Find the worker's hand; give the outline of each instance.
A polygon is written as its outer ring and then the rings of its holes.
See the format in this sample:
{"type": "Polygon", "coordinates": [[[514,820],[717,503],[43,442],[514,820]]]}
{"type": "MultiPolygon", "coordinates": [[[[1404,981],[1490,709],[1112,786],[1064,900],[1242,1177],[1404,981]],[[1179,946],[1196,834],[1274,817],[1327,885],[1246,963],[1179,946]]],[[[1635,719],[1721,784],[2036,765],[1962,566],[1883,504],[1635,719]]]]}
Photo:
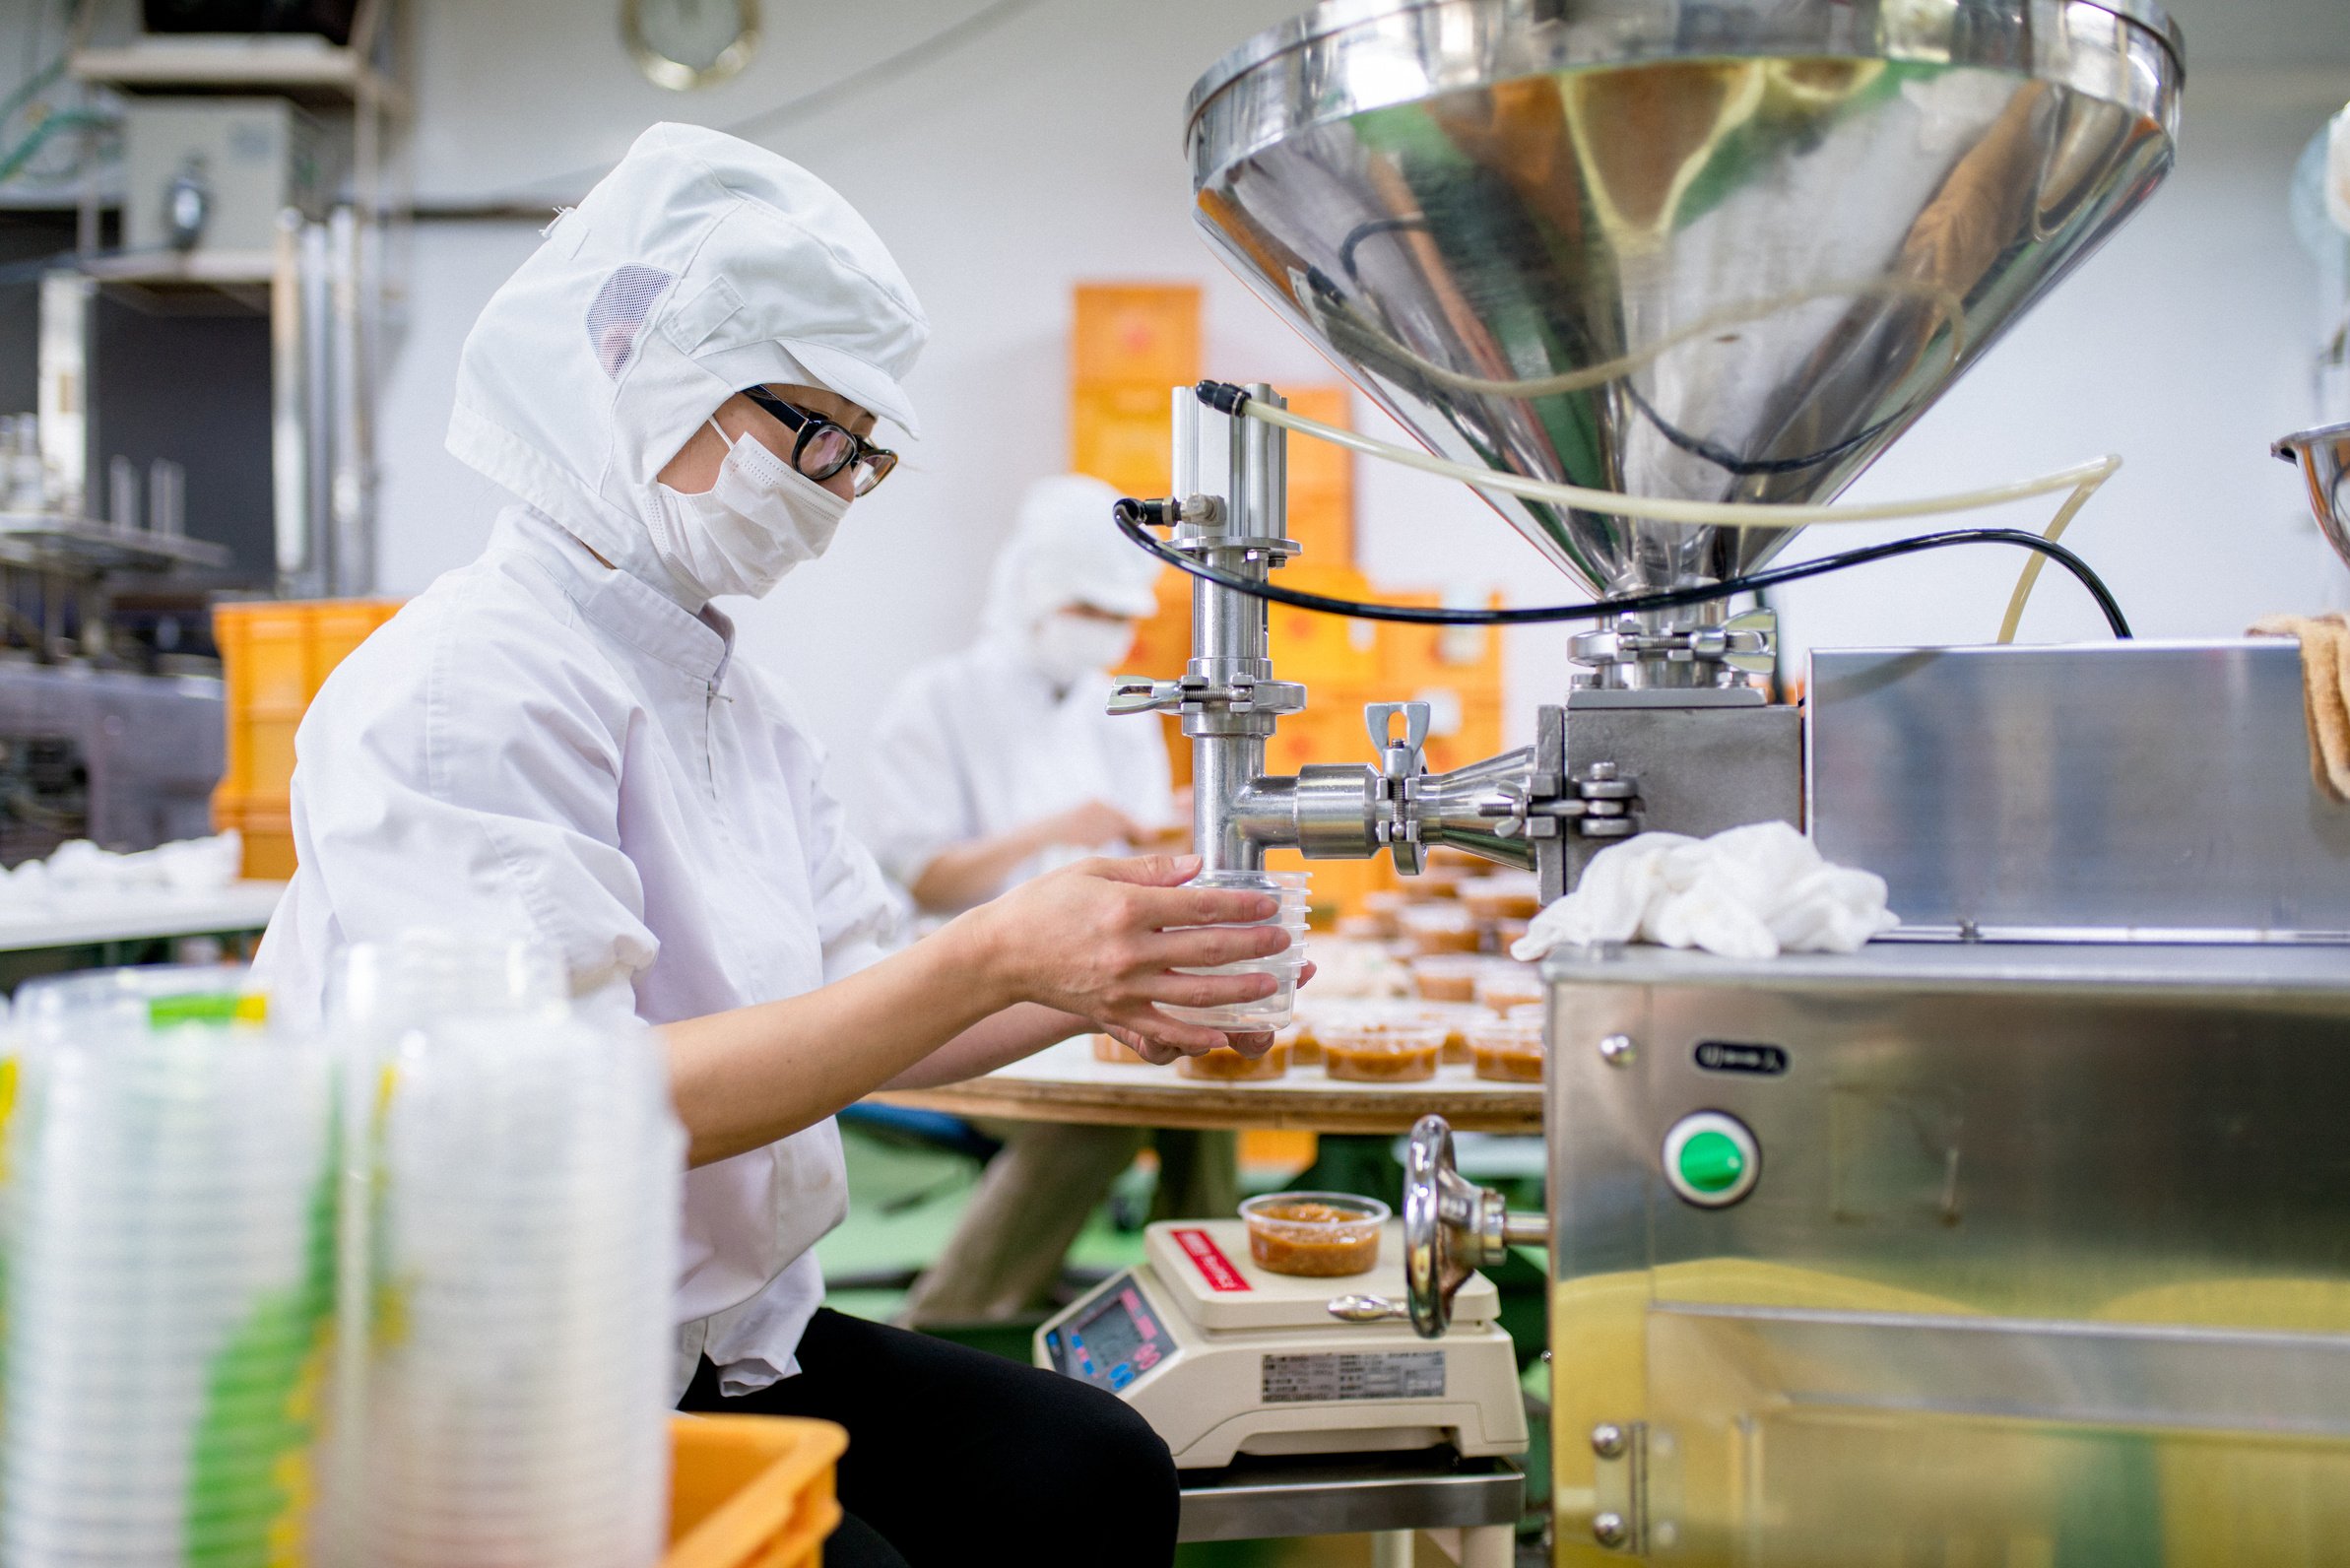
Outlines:
{"type": "Polygon", "coordinates": [[[1090,859],[1040,877],[964,916],[992,976],[1012,1001],[1034,1002],[1084,1017],[1154,1062],[1214,1049],[1228,1043],[1220,1030],[1179,1021],[1156,1010],[1155,1003],[1202,1008],[1258,1000],[1278,989],[1272,975],[1191,975],[1172,973],[1176,967],[1207,968],[1283,951],[1290,939],[1280,927],[1237,924],[1272,919],[1277,906],[1272,894],[1183,886],[1201,869],[1198,857],[1155,857],[1128,860],[1090,859]]]}
{"type": "MultiPolygon", "coordinates": [[[[1198,1054],[1159,1044],[1127,1029],[1111,1026],[1104,1030],[1153,1065],[1167,1065],[1181,1055],[1198,1054]]],[[[1228,1047],[1251,1059],[1262,1058],[1277,1038],[1273,1032],[1226,1033],[1225,1042],[1228,1047]]],[[[1297,984],[1302,987],[1315,974],[1316,966],[1309,960],[1301,969],[1297,984]]]]}
{"type": "Polygon", "coordinates": [[[1150,837],[1149,831],[1123,811],[1105,801],[1093,800],[1047,817],[1039,825],[1038,830],[1047,844],[1090,849],[1114,843],[1141,845],[1150,837]]]}

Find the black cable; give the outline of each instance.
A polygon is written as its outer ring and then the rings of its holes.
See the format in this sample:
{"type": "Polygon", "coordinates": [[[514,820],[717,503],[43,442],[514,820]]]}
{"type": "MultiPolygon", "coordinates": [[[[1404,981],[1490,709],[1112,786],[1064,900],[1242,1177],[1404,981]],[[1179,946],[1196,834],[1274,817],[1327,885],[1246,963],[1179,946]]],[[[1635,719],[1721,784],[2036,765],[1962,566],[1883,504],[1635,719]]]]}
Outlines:
{"type": "Polygon", "coordinates": [[[2120,605],[2092,568],[2070,551],[2037,534],[2018,529],[1976,527],[1909,537],[1704,585],[1572,605],[1503,609],[1430,609],[1370,604],[1275,587],[1232,574],[1187,556],[1145,532],[1144,518],[1154,512],[1171,522],[1170,504],[1122,498],[1113,509],[1113,520],[1128,539],[1162,561],[1193,576],[1248,596],[1303,610],[1374,621],[1436,625],[1503,625],[1606,620],[1619,615],[1683,607],[1754,592],[1878,560],[1961,545],[1994,543],[2030,550],[2065,568],[2091,594],[2116,638],[2129,639],[2133,634],[2120,605]]]}

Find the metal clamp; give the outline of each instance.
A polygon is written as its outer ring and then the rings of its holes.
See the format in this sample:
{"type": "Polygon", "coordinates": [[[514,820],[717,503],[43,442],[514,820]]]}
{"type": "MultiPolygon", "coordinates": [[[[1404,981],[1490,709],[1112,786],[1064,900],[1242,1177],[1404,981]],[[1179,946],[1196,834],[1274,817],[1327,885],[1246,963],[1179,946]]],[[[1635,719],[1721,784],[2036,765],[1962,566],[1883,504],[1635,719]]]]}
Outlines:
{"type": "Polygon", "coordinates": [[[1308,695],[1303,684],[1238,677],[1224,683],[1212,683],[1203,677],[1189,674],[1172,682],[1123,677],[1115,679],[1107,712],[1114,717],[1148,712],[1200,713],[1211,711],[1280,715],[1303,710],[1308,695]]]}
{"type": "Polygon", "coordinates": [[[1621,777],[1614,763],[1600,760],[1570,781],[1571,793],[1542,797],[1534,781],[1505,781],[1495,796],[1478,804],[1479,815],[1496,820],[1495,833],[1501,837],[1551,838],[1565,831],[1596,840],[1629,837],[1640,831],[1638,781],[1621,777]]]}
{"type": "Polygon", "coordinates": [[[1430,705],[1423,701],[1367,704],[1364,711],[1368,735],[1379,755],[1378,768],[1383,790],[1375,829],[1377,842],[1388,847],[1399,874],[1415,875],[1422,870],[1423,852],[1409,799],[1413,783],[1425,772],[1423,750],[1430,723],[1430,705]],[[1400,715],[1404,723],[1401,740],[1395,735],[1395,723],[1400,715]]]}

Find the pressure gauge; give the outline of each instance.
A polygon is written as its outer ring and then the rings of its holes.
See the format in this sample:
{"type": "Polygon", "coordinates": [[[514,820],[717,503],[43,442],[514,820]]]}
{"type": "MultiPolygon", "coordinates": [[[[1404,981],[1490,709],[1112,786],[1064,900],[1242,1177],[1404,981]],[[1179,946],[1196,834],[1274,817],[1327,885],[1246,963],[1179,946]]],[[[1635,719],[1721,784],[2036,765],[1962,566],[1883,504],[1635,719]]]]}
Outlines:
{"type": "Polygon", "coordinates": [[[740,73],[757,47],[759,23],[757,0],[622,0],[621,27],[623,41],[647,78],[661,88],[682,92],[711,86],[740,73]]]}

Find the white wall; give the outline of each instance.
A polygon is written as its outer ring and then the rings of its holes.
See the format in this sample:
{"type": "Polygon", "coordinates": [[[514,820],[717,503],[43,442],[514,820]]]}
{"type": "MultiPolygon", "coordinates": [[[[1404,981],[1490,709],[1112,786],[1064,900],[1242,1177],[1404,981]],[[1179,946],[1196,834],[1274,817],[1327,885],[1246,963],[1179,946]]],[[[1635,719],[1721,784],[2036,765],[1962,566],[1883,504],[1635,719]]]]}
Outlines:
{"type": "MultiPolygon", "coordinates": [[[[1191,83],[1224,48],[1294,10],[1294,0],[1044,0],[966,51],[765,139],[847,192],[891,245],[934,317],[935,342],[912,382],[928,434],[898,477],[859,508],[833,554],[741,616],[745,654],[786,673],[852,776],[870,707],[907,666],[969,635],[988,559],[1021,487],[1067,463],[1067,328],[1071,285],[1102,279],[1196,279],[1208,285],[1208,368],[1230,379],[1330,380],[1332,372],[1222,272],[1191,230],[1178,110],[1191,83]]],[[[2191,77],[2182,167],[2146,214],[2017,331],[1853,492],[1856,497],[1951,490],[2120,450],[2129,465],[2072,534],[2149,634],[2230,633],[2257,613],[2350,598],[2301,514],[2289,472],[2266,456],[2267,439],[2306,422],[2315,274],[2289,233],[2283,195],[2293,158],[2327,109],[2350,98],[2350,28],[2310,31],[2280,10],[2271,47],[2345,61],[2335,72],[2217,71],[2191,77]]],[[[416,189],[426,200],[577,192],[649,120],[670,115],[724,125],[819,85],[972,12],[972,0],[873,0],[794,31],[810,8],[767,6],[777,35],[738,83],[684,98],[644,85],[620,51],[605,6],[547,0],[420,0],[416,189]]],[[[407,327],[382,409],[384,587],[411,592],[478,549],[496,495],[439,450],[457,351],[478,304],[536,240],[527,225],[434,225],[415,234],[407,327]]],[[[1473,591],[1498,584],[1523,604],[1572,596],[1483,505],[1444,483],[1367,466],[1358,471],[1360,555],[1375,580],[1473,591]]],[[[2017,562],[1989,550],[1886,565],[1788,591],[1783,602],[1793,644],[1982,639],[1993,630],[2017,562]]],[[[1561,630],[1512,633],[1513,717],[1560,688],[1561,630]]],[[[2094,634],[2079,592],[2051,573],[2025,629],[2039,639],[2094,634]]],[[[2339,0],[2229,0],[2229,14],[2311,4],[2331,13],[2339,0]]]]}

